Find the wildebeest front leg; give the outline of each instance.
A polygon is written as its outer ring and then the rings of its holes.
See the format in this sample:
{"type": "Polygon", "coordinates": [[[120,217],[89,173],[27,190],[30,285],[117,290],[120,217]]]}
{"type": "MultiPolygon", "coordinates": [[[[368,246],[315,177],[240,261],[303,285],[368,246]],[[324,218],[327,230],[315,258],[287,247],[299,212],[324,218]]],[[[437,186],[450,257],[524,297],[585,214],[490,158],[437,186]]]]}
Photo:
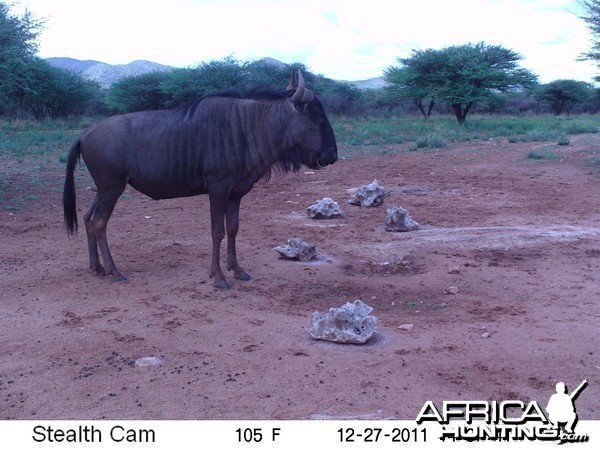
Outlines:
{"type": "Polygon", "coordinates": [[[234,270],[234,278],[245,281],[252,279],[239,265],[236,253],[236,237],[239,230],[239,211],[241,198],[230,198],[227,204],[226,217],[227,245],[227,270],[234,270]]]}
{"type": "Polygon", "coordinates": [[[209,194],[211,219],[212,247],[212,252],[211,267],[209,276],[214,279],[214,286],[218,288],[228,288],[230,287],[226,280],[220,265],[220,249],[221,243],[225,235],[225,229],[224,222],[227,205],[227,198],[221,195],[217,195],[209,194]]]}

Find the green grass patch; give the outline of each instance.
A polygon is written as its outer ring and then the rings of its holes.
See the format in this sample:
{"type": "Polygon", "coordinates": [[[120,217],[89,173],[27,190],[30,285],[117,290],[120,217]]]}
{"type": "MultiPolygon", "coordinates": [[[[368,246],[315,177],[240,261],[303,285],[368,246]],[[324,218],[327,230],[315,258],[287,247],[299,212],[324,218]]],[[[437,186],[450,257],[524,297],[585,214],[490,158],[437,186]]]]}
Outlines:
{"type": "Polygon", "coordinates": [[[27,121],[0,121],[0,204],[2,210],[13,211],[21,211],[27,204],[40,199],[40,192],[49,191],[58,192],[62,187],[63,180],[49,175],[64,171],[64,163],[70,147],[82,130],[80,126],[80,120],[71,121],[47,121],[43,122],[27,121]]]}
{"type": "MultiPolygon", "coordinates": [[[[546,141],[561,145],[568,145],[570,135],[581,133],[597,133],[600,125],[600,117],[589,115],[561,117],[549,116],[520,117],[510,116],[470,115],[465,124],[459,125],[454,117],[449,115],[435,115],[427,119],[417,116],[399,116],[380,118],[362,118],[330,117],[337,141],[340,157],[350,157],[360,155],[377,155],[402,151],[419,151],[423,149],[442,149],[451,143],[498,138],[507,138],[512,142],[535,142],[546,141]]],[[[82,130],[96,120],[88,118],[79,118],[69,121],[47,121],[43,122],[25,121],[0,122],[0,202],[10,199],[11,204],[4,202],[3,209],[20,209],[24,203],[39,191],[48,188],[60,191],[62,180],[49,180],[46,175],[64,169],[70,147],[82,130]]],[[[554,154],[542,153],[526,157],[530,160],[555,158],[554,154]]],[[[600,157],[588,163],[591,167],[600,169],[600,157]]]]}
{"type": "Polygon", "coordinates": [[[0,122],[0,159],[14,159],[19,160],[23,158],[31,156],[54,155],[58,158],[59,152],[63,152],[70,147],[81,130],[73,124],[61,121],[34,122],[24,121],[17,121],[15,122],[0,122]]]}
{"type": "Polygon", "coordinates": [[[580,133],[597,133],[600,125],[600,117],[588,115],[561,117],[547,115],[528,117],[477,115],[469,116],[465,124],[459,125],[454,117],[440,115],[424,119],[418,116],[410,116],[379,118],[356,118],[333,117],[331,119],[341,156],[353,156],[357,154],[381,154],[380,146],[408,143],[407,149],[412,152],[422,148],[444,148],[448,143],[476,140],[488,140],[494,138],[508,138],[509,142],[541,142],[552,141],[565,145],[569,135],[580,133]]]}

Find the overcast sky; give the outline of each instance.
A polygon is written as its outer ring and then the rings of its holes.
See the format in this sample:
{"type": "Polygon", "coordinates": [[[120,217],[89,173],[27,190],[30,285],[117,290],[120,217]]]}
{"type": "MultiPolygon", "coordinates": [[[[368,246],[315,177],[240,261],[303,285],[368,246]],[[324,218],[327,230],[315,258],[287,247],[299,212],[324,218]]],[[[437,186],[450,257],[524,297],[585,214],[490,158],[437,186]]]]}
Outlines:
{"type": "Polygon", "coordinates": [[[542,83],[561,78],[589,81],[600,72],[593,63],[575,61],[579,54],[590,49],[590,33],[580,17],[581,9],[575,0],[264,0],[18,0],[12,11],[19,13],[25,7],[37,17],[46,19],[46,25],[40,37],[40,57],[68,57],[97,60],[113,64],[124,64],[139,58],[179,67],[185,67],[231,55],[241,60],[253,60],[268,56],[287,62],[303,62],[311,71],[339,80],[360,80],[381,76],[384,68],[395,63],[397,58],[409,56],[412,49],[440,48],[451,45],[483,41],[489,44],[500,44],[523,55],[522,65],[540,76],[542,83]]]}

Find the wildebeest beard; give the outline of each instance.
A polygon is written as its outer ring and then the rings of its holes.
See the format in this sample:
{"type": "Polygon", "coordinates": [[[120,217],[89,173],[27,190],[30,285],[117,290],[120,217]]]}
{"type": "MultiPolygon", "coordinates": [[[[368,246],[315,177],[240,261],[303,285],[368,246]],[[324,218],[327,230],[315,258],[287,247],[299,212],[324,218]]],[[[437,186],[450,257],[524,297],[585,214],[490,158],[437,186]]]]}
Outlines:
{"type": "MultiPolygon", "coordinates": [[[[272,172],[284,174],[286,173],[293,172],[295,173],[299,171],[304,163],[302,159],[302,150],[299,146],[295,146],[283,155],[279,161],[267,171],[263,177],[267,182],[270,179],[272,172]]],[[[306,164],[307,166],[310,164],[306,164]]]]}

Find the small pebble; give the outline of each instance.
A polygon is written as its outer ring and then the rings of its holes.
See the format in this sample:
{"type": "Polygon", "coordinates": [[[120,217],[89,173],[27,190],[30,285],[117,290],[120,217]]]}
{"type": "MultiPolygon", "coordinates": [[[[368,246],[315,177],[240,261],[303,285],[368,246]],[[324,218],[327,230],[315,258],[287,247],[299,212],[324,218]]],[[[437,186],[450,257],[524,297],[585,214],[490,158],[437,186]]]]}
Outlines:
{"type": "Polygon", "coordinates": [[[481,334],[481,337],[484,338],[489,338],[491,336],[490,332],[485,332],[481,334]]]}
{"type": "Polygon", "coordinates": [[[414,324],[410,323],[412,324],[403,324],[399,326],[398,325],[398,329],[406,331],[410,331],[414,326],[414,324]]]}
{"type": "Polygon", "coordinates": [[[459,293],[459,288],[455,286],[450,286],[443,292],[447,294],[455,295],[459,293]]]}
{"type": "Polygon", "coordinates": [[[448,273],[451,274],[459,274],[460,272],[460,268],[457,266],[450,266],[448,269],[448,273]]]}

